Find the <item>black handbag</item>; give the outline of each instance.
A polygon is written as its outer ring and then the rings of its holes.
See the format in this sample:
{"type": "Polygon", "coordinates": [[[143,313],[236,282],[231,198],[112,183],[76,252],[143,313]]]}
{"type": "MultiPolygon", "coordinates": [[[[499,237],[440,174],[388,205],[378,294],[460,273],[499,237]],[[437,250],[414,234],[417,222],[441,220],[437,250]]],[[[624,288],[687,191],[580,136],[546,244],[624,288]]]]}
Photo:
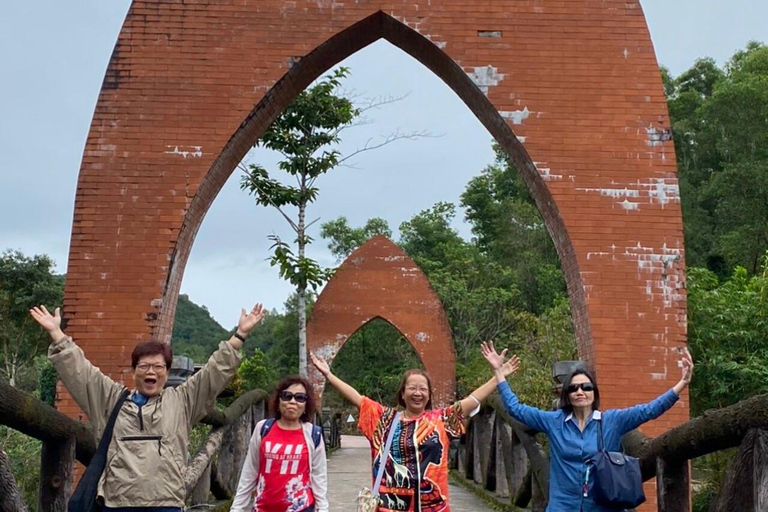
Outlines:
{"type": "Polygon", "coordinates": [[[87,467],[68,503],[68,512],[94,512],[98,510],[96,501],[98,490],[98,484],[106,465],[108,448],[111,441],[115,423],[120,410],[130,392],[128,389],[124,389],[111,413],[101,438],[96,452],[87,467]]]}
{"type": "Polygon", "coordinates": [[[604,444],[602,426],[602,418],[598,420],[599,437],[599,449],[596,455],[590,461],[594,467],[594,483],[593,487],[594,501],[599,505],[620,510],[635,507],[646,501],[643,489],[642,476],[638,459],[627,455],[621,452],[610,452],[605,449],[604,444]]]}

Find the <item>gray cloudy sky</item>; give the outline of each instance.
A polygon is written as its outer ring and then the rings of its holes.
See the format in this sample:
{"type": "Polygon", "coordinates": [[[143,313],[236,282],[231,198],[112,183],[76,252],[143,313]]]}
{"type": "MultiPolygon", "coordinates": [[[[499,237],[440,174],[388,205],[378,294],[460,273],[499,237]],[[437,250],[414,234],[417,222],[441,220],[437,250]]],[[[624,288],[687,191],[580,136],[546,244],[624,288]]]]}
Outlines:
{"type": "MultiPolygon", "coordinates": [[[[31,0],[7,3],[0,18],[0,203],[0,249],[19,249],[29,255],[46,252],[55,259],[58,271],[65,273],[77,176],[87,133],[108,60],[128,8],[130,0],[80,0],[74,3],[57,0],[31,0]]],[[[320,199],[309,214],[324,221],[344,214],[353,225],[361,225],[368,217],[385,217],[396,233],[398,224],[439,201],[457,201],[467,181],[493,159],[490,136],[447,86],[410,57],[385,42],[378,42],[343,62],[354,72],[346,87],[370,95],[408,95],[406,99],[371,114],[374,124],[350,131],[341,150],[353,151],[368,139],[399,129],[403,131],[427,130],[441,137],[399,142],[378,151],[359,156],[356,169],[341,169],[319,180],[320,199]]],[[[199,233],[184,277],[182,292],[209,308],[214,317],[225,326],[233,325],[240,307],[258,301],[279,310],[291,290],[268,264],[268,234],[275,233],[287,240],[293,239],[284,222],[276,213],[254,206],[251,199],[240,190],[234,174],[210,209],[199,233]]],[[[677,75],[689,67],[697,57],[710,56],[722,63],[750,40],[768,41],[768,1],[758,0],[642,0],[659,61],[677,75]]],[[[314,234],[318,240],[309,253],[328,266],[335,263],[319,237],[319,222],[314,234]]],[[[266,153],[252,152],[249,158],[268,166],[275,159],[266,153]]],[[[459,217],[455,225],[465,237],[470,233],[459,217]]]]}

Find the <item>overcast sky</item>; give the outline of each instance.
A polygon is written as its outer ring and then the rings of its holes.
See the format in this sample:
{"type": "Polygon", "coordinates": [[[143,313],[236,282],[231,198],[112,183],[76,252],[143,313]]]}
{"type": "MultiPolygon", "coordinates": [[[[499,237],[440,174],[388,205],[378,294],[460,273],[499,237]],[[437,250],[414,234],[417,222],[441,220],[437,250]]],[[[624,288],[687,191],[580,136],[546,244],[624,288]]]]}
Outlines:
{"type": "MultiPolygon", "coordinates": [[[[88,129],[110,54],[131,1],[127,0],[81,0],[74,2],[28,0],[6,3],[0,23],[0,249],[18,249],[28,255],[45,253],[56,259],[58,272],[66,271],[76,181],[88,129]]],[[[372,216],[385,217],[395,232],[402,221],[440,201],[456,202],[468,180],[493,160],[490,136],[448,87],[413,59],[382,40],[343,62],[353,70],[346,88],[373,96],[408,95],[404,100],[372,113],[374,124],[351,131],[342,150],[351,151],[369,139],[399,129],[406,132],[426,130],[440,137],[399,142],[356,159],[357,169],[339,169],[318,181],[321,191],[319,202],[312,206],[308,218],[327,221],[344,214],[356,227],[372,216]]],[[[215,318],[225,326],[234,325],[240,307],[247,307],[257,300],[280,310],[291,289],[267,263],[270,232],[292,241],[284,220],[271,211],[253,205],[252,199],[239,190],[237,173],[227,183],[210,210],[197,237],[181,288],[196,302],[207,306],[215,318]],[[247,231],[249,240],[239,242],[247,231]]],[[[750,40],[768,41],[768,2],[764,0],[641,0],[655,45],[658,60],[676,75],[688,68],[698,57],[711,56],[721,64],[750,40]]],[[[309,254],[327,265],[335,264],[319,234],[319,221],[314,232],[316,240],[309,254]]],[[[270,155],[254,152],[248,158],[267,166],[274,160],[270,155]]],[[[459,215],[455,226],[465,237],[470,234],[459,215]]]]}

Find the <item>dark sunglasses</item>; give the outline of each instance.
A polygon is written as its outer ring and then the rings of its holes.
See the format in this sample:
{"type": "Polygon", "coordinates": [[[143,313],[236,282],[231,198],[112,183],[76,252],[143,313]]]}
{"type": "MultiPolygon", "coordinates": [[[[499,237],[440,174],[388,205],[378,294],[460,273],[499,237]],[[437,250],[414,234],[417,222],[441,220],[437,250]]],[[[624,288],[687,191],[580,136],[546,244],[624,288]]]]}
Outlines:
{"type": "Polygon", "coordinates": [[[569,393],[575,393],[580,389],[586,392],[590,392],[595,390],[594,384],[590,382],[584,382],[586,383],[574,384],[569,385],[567,389],[569,393]]]}
{"type": "Polygon", "coordinates": [[[298,392],[300,393],[294,393],[287,391],[282,391],[279,395],[280,400],[284,402],[288,402],[293,399],[298,403],[306,403],[308,397],[306,393],[298,392]]]}

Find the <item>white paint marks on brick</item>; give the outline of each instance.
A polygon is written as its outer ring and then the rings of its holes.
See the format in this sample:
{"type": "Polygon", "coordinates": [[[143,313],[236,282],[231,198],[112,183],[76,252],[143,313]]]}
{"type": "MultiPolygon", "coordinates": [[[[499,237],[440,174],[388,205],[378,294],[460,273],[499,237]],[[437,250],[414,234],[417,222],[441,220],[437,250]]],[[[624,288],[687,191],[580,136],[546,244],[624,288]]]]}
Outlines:
{"type": "Polygon", "coordinates": [[[625,59],[627,59],[629,55],[629,51],[626,47],[623,52],[623,55],[625,59]]]}
{"type": "Polygon", "coordinates": [[[638,211],[641,204],[659,204],[663,208],[670,203],[679,203],[680,197],[677,179],[652,178],[646,182],[637,181],[631,184],[617,184],[614,180],[610,183],[615,187],[601,188],[576,188],[577,191],[594,194],[614,199],[617,205],[627,211],[638,211]]]}
{"type": "Polygon", "coordinates": [[[467,73],[469,77],[481,91],[487,96],[490,88],[497,85],[502,81],[503,81],[506,75],[499,73],[497,68],[490,65],[486,66],[474,67],[471,73],[467,73]]]}
{"type": "Polygon", "coordinates": [[[502,118],[509,120],[515,125],[520,125],[525,120],[529,118],[531,113],[526,105],[522,110],[510,111],[501,111],[499,112],[502,118]]]}
{"type": "Polygon", "coordinates": [[[179,155],[186,159],[187,158],[199,158],[203,156],[202,146],[176,146],[170,145],[166,147],[171,151],[165,151],[164,154],[179,155]]]}
{"type": "Polygon", "coordinates": [[[521,144],[524,144],[527,138],[528,137],[516,135],[516,137],[521,144]]]}
{"type": "Polygon", "coordinates": [[[427,333],[423,332],[417,332],[415,336],[416,341],[423,342],[421,343],[428,341],[429,337],[427,333]]]}
{"type": "Polygon", "coordinates": [[[563,179],[563,174],[552,174],[550,166],[549,168],[546,162],[534,162],[534,165],[544,181],[558,181],[563,179]]]}

